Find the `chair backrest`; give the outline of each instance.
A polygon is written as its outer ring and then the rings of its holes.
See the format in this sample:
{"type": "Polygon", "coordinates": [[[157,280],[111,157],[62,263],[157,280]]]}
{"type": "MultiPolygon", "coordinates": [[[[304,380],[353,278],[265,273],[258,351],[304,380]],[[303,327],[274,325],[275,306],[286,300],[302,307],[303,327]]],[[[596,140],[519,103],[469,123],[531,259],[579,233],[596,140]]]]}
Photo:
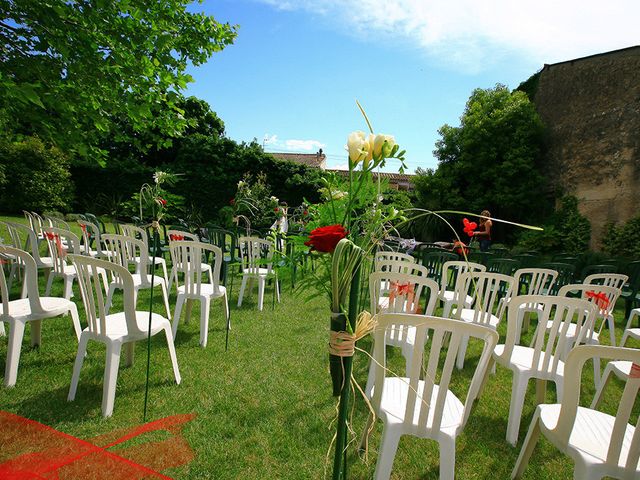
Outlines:
{"type": "Polygon", "coordinates": [[[454,290],[458,276],[463,273],[470,271],[486,271],[486,267],[484,265],[477,263],[458,260],[450,260],[452,261],[447,261],[443,264],[440,285],[440,292],[442,293],[446,290],[454,290]]]}
{"type": "Polygon", "coordinates": [[[106,233],[106,227],[103,221],[101,220],[95,215],[91,213],[85,213],[86,220],[90,222],[99,227],[100,233],[106,233]]]}
{"type": "Polygon", "coordinates": [[[532,268],[537,266],[540,262],[540,258],[536,255],[525,253],[517,254],[512,256],[513,259],[519,261],[522,268],[532,268]]]}
{"type": "Polygon", "coordinates": [[[71,254],[69,257],[75,267],[77,274],[77,279],[85,310],[89,331],[94,335],[102,337],[106,334],[106,322],[105,295],[100,276],[100,270],[104,269],[110,278],[118,278],[123,292],[123,306],[128,334],[135,334],[140,335],[145,332],[139,328],[136,320],[135,307],[134,284],[131,273],[124,267],[109,261],[82,255],[71,254]]]}
{"type": "Polygon", "coordinates": [[[385,385],[386,351],[387,331],[402,326],[403,328],[416,327],[415,352],[412,358],[407,381],[407,392],[405,408],[399,408],[398,412],[404,412],[403,422],[408,426],[413,425],[412,430],[419,436],[427,436],[451,425],[442,424],[445,403],[459,346],[464,338],[477,338],[483,342],[483,349],[471,381],[467,389],[461,425],[455,427],[463,428],[468,419],[471,408],[477,396],[491,356],[498,339],[498,333],[486,327],[437,317],[397,313],[382,313],[377,316],[378,323],[374,331],[374,342],[373,359],[384,368],[376,368],[375,385],[372,403],[378,412],[385,385]],[[423,373],[423,359],[427,359],[426,368],[423,373]],[[419,416],[415,417],[416,407],[419,407],[419,416]],[[437,388],[437,394],[434,401],[433,395],[437,388]],[[449,342],[445,340],[450,335],[449,342]]]}
{"type": "Polygon", "coordinates": [[[627,275],[614,273],[595,273],[585,277],[583,281],[584,284],[602,285],[609,286],[620,289],[625,285],[629,278],[627,275]]]}
{"type": "Polygon", "coordinates": [[[10,244],[14,247],[20,249],[25,249],[29,248],[29,241],[28,237],[23,241],[20,236],[19,229],[15,228],[13,222],[3,222],[7,230],[10,240],[10,244]]]}
{"type": "Polygon", "coordinates": [[[250,274],[257,275],[261,270],[265,273],[269,274],[273,273],[273,256],[275,248],[272,242],[256,237],[240,237],[238,240],[239,244],[242,267],[245,272],[250,274]]]}
{"type": "Polygon", "coordinates": [[[541,268],[521,268],[516,271],[514,275],[515,282],[514,287],[518,292],[514,291],[514,295],[518,294],[533,295],[542,295],[551,291],[558,274],[558,272],[554,270],[541,268]]]}
{"type": "Polygon", "coordinates": [[[575,275],[576,268],[574,264],[565,263],[559,262],[553,262],[542,265],[543,268],[554,270],[558,272],[557,278],[548,294],[553,295],[557,295],[561,287],[565,285],[573,283],[575,275]]]}
{"type": "Polygon", "coordinates": [[[24,246],[24,250],[28,250],[30,252],[38,267],[44,267],[45,265],[42,261],[39,253],[37,237],[36,231],[33,230],[26,225],[10,222],[5,222],[9,231],[12,241],[14,238],[19,239],[22,237],[26,238],[24,246]]]}
{"type": "Polygon", "coordinates": [[[45,220],[42,216],[37,213],[32,211],[31,214],[32,216],[35,221],[34,228],[35,233],[36,231],[36,235],[40,235],[42,233],[42,229],[47,226],[51,226],[45,220]]]}
{"type": "Polygon", "coordinates": [[[209,253],[213,254],[212,279],[213,277],[214,292],[219,292],[219,284],[220,272],[222,261],[222,252],[219,247],[209,244],[197,241],[173,241],[170,245],[170,252],[173,265],[176,269],[176,273],[182,273],[184,277],[185,295],[199,296],[201,294],[202,274],[202,262],[203,254],[209,253]]]}
{"type": "Polygon", "coordinates": [[[39,226],[36,220],[31,212],[24,210],[23,209],[23,214],[28,223],[30,228],[35,231],[39,233],[39,226]]]}
{"type": "Polygon", "coordinates": [[[80,254],[80,242],[78,238],[75,234],[68,230],[52,227],[47,227],[43,229],[43,235],[48,245],[49,254],[53,263],[53,270],[58,273],[64,273],[64,270],[67,265],[67,253],[80,254]]]}
{"type": "Polygon", "coordinates": [[[55,217],[51,216],[44,216],[44,219],[48,222],[50,227],[58,228],[64,230],[70,230],[70,226],[69,225],[65,220],[55,217]]]}
{"type": "Polygon", "coordinates": [[[538,327],[535,332],[532,344],[533,353],[531,365],[535,370],[542,374],[557,374],[560,362],[564,360],[567,352],[587,338],[588,331],[592,329],[596,313],[596,307],[587,301],[577,298],[541,295],[520,295],[512,298],[509,303],[507,318],[508,323],[503,358],[510,358],[519,334],[518,330],[521,326],[519,318],[521,314],[520,309],[529,305],[536,305],[540,307],[537,311],[538,327]],[[573,323],[575,331],[570,330],[573,323]]]}
{"type": "Polygon", "coordinates": [[[618,266],[613,263],[607,264],[600,264],[588,265],[583,268],[580,275],[580,278],[584,279],[589,276],[593,274],[597,274],[618,273],[618,266]]]}
{"type": "Polygon", "coordinates": [[[610,286],[594,284],[568,284],[559,289],[558,296],[568,296],[572,293],[576,292],[580,294],[580,298],[593,304],[597,307],[598,315],[603,316],[611,315],[615,307],[615,305],[621,293],[621,289],[610,286]]]}
{"type": "Polygon", "coordinates": [[[421,261],[422,265],[426,267],[428,271],[428,276],[433,279],[439,284],[441,280],[442,268],[446,261],[451,261],[458,260],[458,256],[454,253],[443,251],[427,250],[423,250],[421,261]]]}
{"type": "Polygon", "coordinates": [[[170,242],[181,241],[188,241],[199,242],[200,240],[197,235],[192,233],[180,230],[175,230],[171,229],[167,231],[167,235],[170,242]]]}
{"type": "MultiPolygon", "coordinates": [[[[628,348],[594,345],[584,345],[575,347],[570,353],[565,364],[564,391],[561,404],[558,423],[553,431],[558,438],[563,444],[567,445],[574,427],[580,398],[580,391],[583,367],[587,360],[595,358],[606,360],[614,360],[629,361],[636,365],[640,366],[640,350],[628,348]]],[[[640,377],[632,376],[627,380],[618,405],[605,459],[603,463],[611,468],[609,470],[599,469],[605,475],[617,478],[638,478],[638,463],[640,456],[640,420],[636,425],[633,434],[629,435],[629,422],[640,385],[640,377]],[[626,462],[622,463],[623,446],[626,457],[626,462]],[[620,476],[622,470],[629,476],[620,476]]],[[[596,429],[585,428],[580,435],[597,434],[596,429]]]]}
{"type": "Polygon", "coordinates": [[[497,273],[490,272],[470,271],[459,275],[455,290],[453,303],[457,306],[454,317],[460,318],[463,310],[463,304],[467,296],[473,297],[473,302],[471,309],[474,311],[472,321],[473,323],[488,324],[491,320],[492,315],[500,319],[502,316],[502,310],[507,302],[500,302],[500,298],[510,299],[513,291],[515,282],[513,277],[497,273]]]}
{"type": "Polygon", "coordinates": [[[398,313],[421,313],[429,316],[434,313],[438,298],[438,286],[435,281],[427,277],[395,272],[372,272],[369,277],[369,283],[371,306],[371,311],[375,313],[379,311],[398,313]],[[386,300],[381,307],[380,300],[386,296],[386,300]],[[421,304],[425,304],[422,310],[421,304]]]}
{"type": "Polygon", "coordinates": [[[92,239],[94,241],[96,254],[99,258],[103,256],[101,241],[102,243],[100,228],[98,225],[86,220],[77,220],[78,225],[80,226],[82,235],[80,249],[82,254],[89,255],[91,248],[92,239]]]}
{"type": "Polygon", "coordinates": [[[422,265],[417,263],[411,263],[406,261],[390,260],[384,261],[380,260],[374,264],[375,271],[389,273],[393,272],[428,277],[428,269],[422,265]]]}
{"type": "MultiPolygon", "coordinates": [[[[392,251],[377,251],[374,257],[374,264],[377,264],[378,262],[397,261],[402,261],[410,263],[415,263],[416,259],[412,256],[404,253],[392,251]]],[[[373,267],[377,270],[379,269],[373,267]]]]}
{"type": "Polygon", "coordinates": [[[520,266],[519,260],[510,259],[506,258],[493,258],[487,260],[487,271],[495,273],[500,273],[506,275],[514,275],[514,274],[520,266]]]}
{"type": "Polygon", "coordinates": [[[123,235],[127,236],[132,238],[141,240],[148,247],[148,241],[147,234],[146,230],[140,227],[130,224],[121,224],[120,226],[123,235]]]}
{"type": "MultiPolygon", "coordinates": [[[[110,262],[117,264],[128,270],[129,265],[136,263],[136,258],[140,259],[138,260],[136,272],[141,274],[142,285],[148,285],[148,281],[146,273],[149,262],[148,252],[146,246],[142,240],[124,235],[106,234],[101,236],[104,242],[104,248],[110,262]]],[[[119,284],[121,280],[116,276],[112,276],[112,281],[119,284]]]]}
{"type": "MultiPolygon", "coordinates": [[[[38,313],[44,311],[41,304],[38,287],[38,280],[37,265],[33,257],[27,252],[18,248],[0,245],[0,255],[6,256],[14,259],[24,266],[24,281],[26,285],[27,292],[27,296],[30,305],[31,313],[38,313]]],[[[0,288],[2,296],[2,314],[12,314],[8,308],[9,294],[4,273],[4,269],[0,268],[0,288]]]]}

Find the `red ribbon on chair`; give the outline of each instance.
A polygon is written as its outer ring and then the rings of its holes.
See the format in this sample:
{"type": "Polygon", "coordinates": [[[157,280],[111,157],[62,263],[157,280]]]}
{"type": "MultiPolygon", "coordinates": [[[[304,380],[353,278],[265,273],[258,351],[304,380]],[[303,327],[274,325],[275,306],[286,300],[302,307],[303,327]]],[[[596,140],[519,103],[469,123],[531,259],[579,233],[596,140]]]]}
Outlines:
{"type": "Polygon", "coordinates": [[[170,234],[169,236],[171,241],[182,241],[184,240],[184,236],[182,235],[174,234],[170,234]]]}
{"type": "Polygon", "coordinates": [[[61,258],[65,258],[66,256],[66,252],[62,244],[61,239],[59,235],[52,232],[46,232],[45,230],[44,234],[48,240],[53,240],[55,241],[58,254],[61,258]]]}
{"type": "Polygon", "coordinates": [[[594,291],[587,291],[586,294],[587,297],[594,300],[595,304],[602,310],[606,310],[609,305],[609,300],[605,293],[601,292],[598,293],[594,291]]]}
{"type": "Polygon", "coordinates": [[[633,363],[630,371],[629,378],[640,378],[640,365],[633,363]]]}
{"type": "Polygon", "coordinates": [[[390,285],[391,287],[389,294],[389,302],[390,304],[395,301],[396,297],[401,296],[405,296],[407,304],[409,305],[413,304],[414,296],[414,284],[410,282],[402,283],[395,281],[391,281],[390,285]]]}

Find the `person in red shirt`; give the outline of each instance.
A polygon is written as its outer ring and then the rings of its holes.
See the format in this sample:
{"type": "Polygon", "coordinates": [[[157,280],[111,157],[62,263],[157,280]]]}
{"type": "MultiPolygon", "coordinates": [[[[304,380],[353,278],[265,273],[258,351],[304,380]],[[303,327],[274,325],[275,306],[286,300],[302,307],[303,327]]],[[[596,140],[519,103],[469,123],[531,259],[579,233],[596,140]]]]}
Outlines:
{"type": "Polygon", "coordinates": [[[489,250],[491,243],[491,232],[492,222],[490,218],[491,214],[488,210],[481,211],[481,216],[479,220],[479,227],[477,231],[473,232],[473,236],[478,238],[480,250],[482,252],[486,252],[489,250]]]}

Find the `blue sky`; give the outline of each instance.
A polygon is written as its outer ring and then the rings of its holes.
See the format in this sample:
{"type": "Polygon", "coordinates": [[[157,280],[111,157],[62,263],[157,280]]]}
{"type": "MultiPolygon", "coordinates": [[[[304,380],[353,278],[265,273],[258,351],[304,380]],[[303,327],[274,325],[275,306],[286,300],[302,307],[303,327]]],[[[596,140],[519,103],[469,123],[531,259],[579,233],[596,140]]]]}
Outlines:
{"type": "MultiPolygon", "coordinates": [[[[186,93],[206,100],[225,122],[227,135],[235,140],[264,142],[266,151],[292,151],[311,154],[323,147],[329,167],[346,167],[345,143],[350,131],[368,129],[355,103],[356,98],[362,103],[377,133],[393,134],[406,153],[408,171],[437,166],[432,153],[438,135],[436,130],[444,124],[456,125],[473,88],[489,88],[500,82],[513,89],[546,64],[640,44],[640,2],[636,0],[578,1],[539,0],[535,2],[505,0],[228,0],[206,0],[192,8],[214,16],[217,21],[240,25],[236,42],[191,72],[195,80],[186,93]]],[[[390,163],[386,170],[397,171],[398,163],[390,163]]]]}

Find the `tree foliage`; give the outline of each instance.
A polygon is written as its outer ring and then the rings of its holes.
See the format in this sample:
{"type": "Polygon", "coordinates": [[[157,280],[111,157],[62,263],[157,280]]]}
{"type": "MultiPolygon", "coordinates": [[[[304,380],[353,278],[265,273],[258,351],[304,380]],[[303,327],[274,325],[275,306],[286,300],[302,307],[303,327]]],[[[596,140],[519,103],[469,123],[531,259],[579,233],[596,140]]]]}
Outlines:
{"type": "MultiPolygon", "coordinates": [[[[0,106],[14,122],[17,133],[36,134],[45,141],[56,144],[67,151],[85,155],[98,152],[98,140],[106,136],[113,136],[118,140],[122,134],[117,126],[123,121],[130,125],[134,132],[156,132],[160,141],[179,135],[188,126],[183,117],[184,107],[180,107],[181,92],[192,79],[186,72],[187,65],[202,65],[213,53],[234,42],[236,27],[216,22],[213,17],[188,11],[189,0],[50,0],[46,1],[20,0],[0,0],[0,39],[0,106]]],[[[146,148],[133,135],[133,148],[146,148]]]]}
{"type": "Polygon", "coordinates": [[[41,212],[48,210],[68,211],[73,197],[73,185],[70,180],[69,160],[57,147],[47,147],[38,137],[30,137],[18,142],[1,142],[0,147],[0,170],[6,174],[6,180],[0,184],[0,203],[4,212],[19,213],[23,210],[33,210],[41,212]]]}
{"type": "Polygon", "coordinates": [[[485,209],[491,210],[493,216],[518,221],[535,222],[551,209],[552,202],[546,199],[545,183],[539,168],[543,146],[543,125],[532,104],[524,93],[519,91],[510,92],[503,84],[494,88],[474,90],[467,103],[458,128],[445,124],[439,130],[440,138],[436,143],[435,155],[440,162],[436,170],[420,170],[415,181],[419,206],[430,210],[451,209],[480,212],[485,209]]]}

